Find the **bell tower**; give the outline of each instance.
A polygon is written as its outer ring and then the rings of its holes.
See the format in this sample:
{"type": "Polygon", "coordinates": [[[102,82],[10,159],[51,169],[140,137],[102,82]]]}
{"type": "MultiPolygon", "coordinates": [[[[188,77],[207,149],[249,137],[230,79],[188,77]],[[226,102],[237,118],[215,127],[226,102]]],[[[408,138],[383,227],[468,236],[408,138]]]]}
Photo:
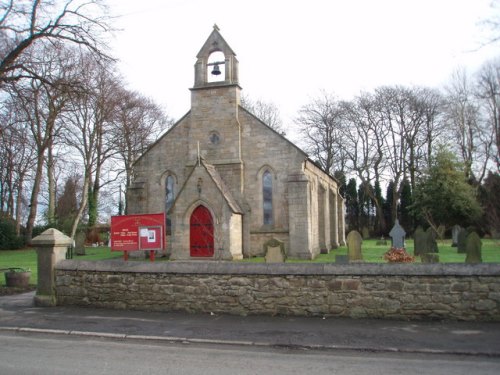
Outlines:
{"type": "Polygon", "coordinates": [[[197,60],[195,64],[195,80],[194,85],[191,89],[191,104],[189,136],[189,158],[191,162],[197,160],[199,153],[208,162],[215,165],[228,165],[241,164],[241,129],[238,117],[241,89],[238,83],[238,61],[234,52],[221,35],[218,26],[214,25],[213,30],[197,55],[197,60]]]}
{"type": "Polygon", "coordinates": [[[195,78],[194,89],[205,87],[211,87],[223,85],[238,85],[238,61],[234,52],[224,39],[219,32],[218,26],[214,25],[213,31],[197,55],[197,61],[195,65],[195,78]]]}

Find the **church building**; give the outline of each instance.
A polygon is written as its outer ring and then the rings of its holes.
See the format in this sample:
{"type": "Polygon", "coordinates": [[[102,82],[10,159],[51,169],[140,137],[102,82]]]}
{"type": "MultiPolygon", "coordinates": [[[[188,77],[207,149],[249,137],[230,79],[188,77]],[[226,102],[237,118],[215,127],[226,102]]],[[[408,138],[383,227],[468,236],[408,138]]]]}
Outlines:
{"type": "Polygon", "coordinates": [[[134,180],[127,192],[128,214],[166,212],[167,249],[171,259],[178,260],[212,259],[217,260],[234,260],[248,257],[265,255],[265,243],[272,239],[283,240],[288,257],[312,259],[319,254],[345,243],[344,224],[344,203],[339,191],[339,184],[333,177],[326,173],[299,148],[240,105],[240,88],[236,55],[221,35],[215,27],[196,57],[194,85],[191,89],[191,109],[135,162],[133,172],[134,180]]]}

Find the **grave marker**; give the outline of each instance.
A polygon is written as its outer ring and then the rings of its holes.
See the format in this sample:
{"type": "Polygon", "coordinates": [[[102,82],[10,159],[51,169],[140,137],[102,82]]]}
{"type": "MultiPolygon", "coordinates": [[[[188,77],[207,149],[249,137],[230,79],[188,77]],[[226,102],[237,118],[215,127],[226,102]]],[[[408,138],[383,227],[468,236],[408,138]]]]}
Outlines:
{"type": "Polygon", "coordinates": [[[349,233],[347,237],[348,255],[350,261],[363,260],[361,250],[362,238],[359,232],[358,232],[354,230],[349,233]]]}
{"type": "Polygon", "coordinates": [[[392,247],[395,248],[404,248],[405,246],[405,237],[406,233],[399,223],[398,219],[396,219],[394,225],[389,234],[392,240],[392,247]]]}
{"type": "Polygon", "coordinates": [[[414,256],[419,256],[425,253],[425,249],[427,237],[426,233],[421,226],[418,226],[415,231],[414,234],[414,256]]]}
{"type": "Polygon", "coordinates": [[[458,234],[457,241],[457,253],[466,253],[466,246],[467,230],[463,228],[461,228],[458,234]]]}
{"type": "Polygon", "coordinates": [[[458,245],[458,237],[461,230],[462,229],[460,225],[454,225],[452,228],[452,247],[457,247],[458,245]]]}
{"type": "Polygon", "coordinates": [[[285,243],[274,238],[264,243],[264,249],[266,253],[265,258],[266,263],[284,263],[286,260],[285,243]]]}
{"type": "Polygon", "coordinates": [[[482,263],[482,254],[481,252],[482,244],[481,240],[479,236],[476,232],[472,232],[467,236],[465,245],[466,251],[466,256],[465,263],[482,263]]]}

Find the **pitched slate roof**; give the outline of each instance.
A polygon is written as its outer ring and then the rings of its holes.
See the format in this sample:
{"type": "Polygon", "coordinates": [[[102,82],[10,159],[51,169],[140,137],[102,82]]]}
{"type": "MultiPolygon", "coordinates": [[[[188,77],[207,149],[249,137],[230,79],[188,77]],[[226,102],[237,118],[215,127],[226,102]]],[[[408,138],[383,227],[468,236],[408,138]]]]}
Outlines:
{"type": "Polygon", "coordinates": [[[243,214],[243,211],[231,193],[229,189],[216,169],[213,165],[208,163],[201,157],[200,161],[222,194],[231,209],[234,213],[243,214]]]}

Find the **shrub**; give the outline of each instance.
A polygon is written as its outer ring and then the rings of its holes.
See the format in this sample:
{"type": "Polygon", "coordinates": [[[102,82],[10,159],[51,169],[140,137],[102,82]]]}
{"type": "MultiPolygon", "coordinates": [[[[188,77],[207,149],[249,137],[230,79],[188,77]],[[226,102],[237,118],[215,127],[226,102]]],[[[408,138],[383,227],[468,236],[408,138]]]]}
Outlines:
{"type": "Polygon", "coordinates": [[[0,250],[7,250],[11,249],[13,250],[22,248],[25,244],[24,237],[16,235],[16,225],[14,220],[7,218],[0,218],[0,250]]]}

